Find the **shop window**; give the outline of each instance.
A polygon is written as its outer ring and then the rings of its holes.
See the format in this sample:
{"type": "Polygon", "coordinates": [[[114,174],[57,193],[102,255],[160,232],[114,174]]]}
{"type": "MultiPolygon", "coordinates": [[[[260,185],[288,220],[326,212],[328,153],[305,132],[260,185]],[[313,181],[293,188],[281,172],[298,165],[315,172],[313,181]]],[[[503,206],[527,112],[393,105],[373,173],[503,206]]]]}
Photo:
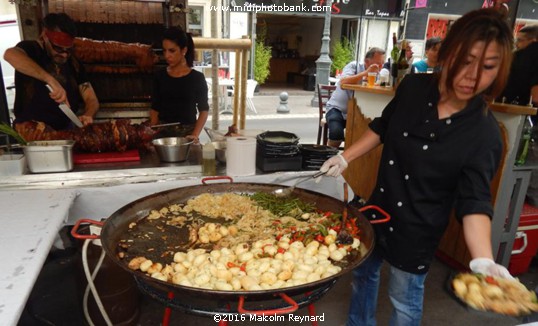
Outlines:
{"type": "Polygon", "coordinates": [[[190,6],[190,12],[188,15],[188,29],[190,33],[191,33],[193,37],[199,37],[203,36],[203,7],[201,6],[190,6]]]}

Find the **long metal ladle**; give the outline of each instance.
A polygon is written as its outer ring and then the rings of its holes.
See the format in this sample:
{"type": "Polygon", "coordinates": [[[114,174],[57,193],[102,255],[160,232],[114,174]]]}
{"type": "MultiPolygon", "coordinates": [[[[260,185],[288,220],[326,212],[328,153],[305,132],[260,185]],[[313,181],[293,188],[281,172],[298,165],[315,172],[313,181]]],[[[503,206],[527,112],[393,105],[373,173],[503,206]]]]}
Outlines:
{"type": "Polygon", "coordinates": [[[160,124],[151,126],[151,128],[156,128],[172,126],[181,125],[181,123],[179,122],[174,122],[176,123],[172,123],[160,124]]]}
{"type": "Polygon", "coordinates": [[[313,179],[314,179],[327,173],[325,172],[327,171],[323,172],[319,171],[314,174],[306,177],[301,177],[290,187],[277,189],[272,192],[275,196],[280,197],[286,197],[290,195],[293,192],[297,185],[308,180],[313,179]]]}

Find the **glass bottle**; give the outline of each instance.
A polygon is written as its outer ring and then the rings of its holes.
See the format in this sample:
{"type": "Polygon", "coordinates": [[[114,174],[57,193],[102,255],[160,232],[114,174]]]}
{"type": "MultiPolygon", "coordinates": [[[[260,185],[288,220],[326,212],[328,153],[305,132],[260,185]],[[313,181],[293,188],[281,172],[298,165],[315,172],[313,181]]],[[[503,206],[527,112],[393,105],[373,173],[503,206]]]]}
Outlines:
{"type": "Polygon", "coordinates": [[[392,37],[393,47],[391,51],[391,58],[393,62],[398,62],[399,56],[399,50],[397,44],[397,42],[396,33],[393,33],[392,37]]]}
{"type": "Polygon", "coordinates": [[[515,163],[516,167],[525,164],[528,155],[530,143],[531,143],[531,139],[533,124],[531,117],[527,116],[524,124],[523,131],[521,136],[515,163]]]}
{"type": "Polygon", "coordinates": [[[409,66],[408,62],[406,58],[406,51],[405,49],[401,49],[401,50],[398,62],[398,69],[401,70],[405,70],[409,68],[409,66]]]}
{"type": "Polygon", "coordinates": [[[397,81],[398,73],[398,68],[399,50],[397,44],[396,32],[395,34],[394,32],[392,37],[393,47],[391,51],[391,56],[389,59],[390,73],[392,77],[390,82],[392,86],[395,86],[397,81]]]}
{"type": "Polygon", "coordinates": [[[210,142],[209,142],[203,146],[202,151],[202,157],[203,161],[202,170],[202,174],[205,176],[212,176],[216,175],[216,156],[215,149],[214,145],[210,142]]]}
{"type": "Polygon", "coordinates": [[[396,83],[399,84],[405,76],[407,74],[409,66],[408,62],[406,58],[405,49],[401,49],[399,59],[397,63],[397,69],[398,71],[396,83]]]}

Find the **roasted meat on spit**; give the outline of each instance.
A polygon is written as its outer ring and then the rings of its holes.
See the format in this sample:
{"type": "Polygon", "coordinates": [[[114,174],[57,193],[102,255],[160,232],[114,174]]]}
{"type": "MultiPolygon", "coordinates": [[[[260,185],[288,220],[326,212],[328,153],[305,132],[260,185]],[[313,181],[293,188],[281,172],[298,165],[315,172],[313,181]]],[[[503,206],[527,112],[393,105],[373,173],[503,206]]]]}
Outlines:
{"type": "Polygon", "coordinates": [[[74,150],[81,152],[122,152],[131,149],[147,149],[156,132],[147,123],[137,124],[130,124],[130,120],[126,119],[122,119],[104,123],[96,123],[77,129],[57,131],[41,122],[29,121],[16,124],[15,129],[26,141],[47,140],[75,140],[74,150]]]}

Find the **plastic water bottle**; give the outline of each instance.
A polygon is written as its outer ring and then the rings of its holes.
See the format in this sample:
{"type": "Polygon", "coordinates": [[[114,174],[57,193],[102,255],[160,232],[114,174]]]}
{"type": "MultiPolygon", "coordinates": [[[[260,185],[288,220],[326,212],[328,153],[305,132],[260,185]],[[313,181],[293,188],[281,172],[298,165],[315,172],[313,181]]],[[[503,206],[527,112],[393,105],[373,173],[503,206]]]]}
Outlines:
{"type": "Polygon", "coordinates": [[[202,151],[202,160],[203,158],[202,172],[204,176],[212,176],[216,175],[216,154],[214,145],[210,142],[209,142],[203,146],[202,151]]]}
{"type": "Polygon", "coordinates": [[[528,155],[530,143],[531,143],[531,139],[533,124],[530,116],[527,116],[524,125],[516,157],[515,165],[518,166],[525,164],[528,155]]]}

